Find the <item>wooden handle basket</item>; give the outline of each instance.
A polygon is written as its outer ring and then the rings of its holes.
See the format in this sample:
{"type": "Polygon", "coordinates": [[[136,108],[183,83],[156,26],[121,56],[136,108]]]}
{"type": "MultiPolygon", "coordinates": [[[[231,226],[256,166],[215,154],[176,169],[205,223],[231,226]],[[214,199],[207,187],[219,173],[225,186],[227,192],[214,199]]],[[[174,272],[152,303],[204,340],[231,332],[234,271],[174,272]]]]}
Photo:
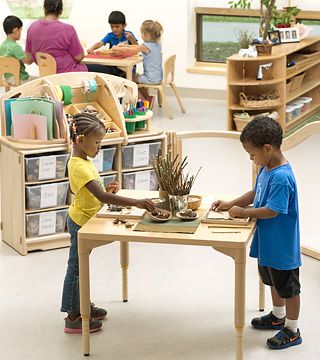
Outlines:
{"type": "Polygon", "coordinates": [[[239,93],[239,100],[240,98],[239,104],[240,106],[248,108],[260,108],[267,107],[276,106],[280,104],[280,95],[278,91],[275,89],[272,93],[263,95],[246,96],[243,92],[239,93]]]}

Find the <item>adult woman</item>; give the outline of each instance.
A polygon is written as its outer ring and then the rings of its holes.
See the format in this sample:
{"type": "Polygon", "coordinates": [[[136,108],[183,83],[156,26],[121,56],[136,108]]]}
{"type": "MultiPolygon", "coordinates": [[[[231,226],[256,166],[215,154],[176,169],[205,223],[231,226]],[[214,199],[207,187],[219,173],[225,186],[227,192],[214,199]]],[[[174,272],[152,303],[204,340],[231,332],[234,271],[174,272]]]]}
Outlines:
{"type": "Polygon", "coordinates": [[[45,18],[35,21],[28,30],[26,44],[26,53],[30,55],[33,61],[35,61],[35,52],[47,52],[55,58],[57,65],[57,73],[81,71],[88,71],[87,65],[80,63],[84,56],[84,52],[76,32],[73,26],[59,21],[59,18],[63,10],[63,4],[62,0],[44,0],[44,6],[45,18]]]}

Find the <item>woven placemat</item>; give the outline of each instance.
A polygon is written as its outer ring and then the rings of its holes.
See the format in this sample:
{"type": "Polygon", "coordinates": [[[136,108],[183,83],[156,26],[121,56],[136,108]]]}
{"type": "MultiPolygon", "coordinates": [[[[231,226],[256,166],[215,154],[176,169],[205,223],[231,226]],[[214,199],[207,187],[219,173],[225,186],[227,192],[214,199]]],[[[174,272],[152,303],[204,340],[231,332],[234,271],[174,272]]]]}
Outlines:
{"type": "Polygon", "coordinates": [[[182,221],[178,218],[174,217],[170,219],[170,220],[166,222],[158,223],[152,220],[149,216],[146,216],[140,220],[133,230],[135,231],[150,232],[174,233],[183,233],[194,234],[197,229],[201,221],[201,217],[191,221],[182,221]]]}

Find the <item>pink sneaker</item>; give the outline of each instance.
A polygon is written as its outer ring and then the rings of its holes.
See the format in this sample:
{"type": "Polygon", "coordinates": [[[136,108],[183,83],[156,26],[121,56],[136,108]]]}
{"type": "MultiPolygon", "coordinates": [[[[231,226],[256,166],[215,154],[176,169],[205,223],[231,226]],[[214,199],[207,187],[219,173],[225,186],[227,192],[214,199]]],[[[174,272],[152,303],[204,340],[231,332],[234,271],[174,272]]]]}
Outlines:
{"type": "MultiPolygon", "coordinates": [[[[70,320],[67,316],[65,319],[65,323],[64,332],[67,333],[73,334],[78,333],[82,333],[82,320],[80,315],[79,317],[74,320],[70,320]]],[[[101,330],[102,326],[102,322],[98,320],[96,320],[90,319],[89,326],[89,332],[92,333],[101,330]]]]}

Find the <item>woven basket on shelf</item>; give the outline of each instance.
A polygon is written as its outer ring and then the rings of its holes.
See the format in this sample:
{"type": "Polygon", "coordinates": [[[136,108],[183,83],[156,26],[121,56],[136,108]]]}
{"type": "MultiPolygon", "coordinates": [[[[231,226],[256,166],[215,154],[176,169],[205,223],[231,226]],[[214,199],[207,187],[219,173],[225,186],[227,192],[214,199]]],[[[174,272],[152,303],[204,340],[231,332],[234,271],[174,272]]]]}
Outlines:
{"type": "MultiPolygon", "coordinates": [[[[236,128],[237,131],[241,132],[248,123],[252,120],[259,117],[271,115],[270,114],[269,112],[265,113],[261,113],[253,115],[250,115],[246,112],[242,112],[244,113],[235,113],[233,114],[233,118],[236,128]]],[[[278,117],[274,119],[276,120],[280,117],[278,115],[278,117]]]]}
{"type": "Polygon", "coordinates": [[[258,56],[266,56],[271,55],[272,51],[272,44],[255,44],[255,45],[257,52],[258,56]]]}
{"type": "Polygon", "coordinates": [[[305,73],[301,73],[303,74],[300,74],[291,78],[291,81],[290,92],[293,92],[299,89],[301,85],[305,75],[305,73]]]}
{"type": "Polygon", "coordinates": [[[276,106],[280,104],[280,95],[278,91],[279,90],[275,90],[269,94],[259,95],[249,95],[247,96],[242,92],[239,93],[239,99],[240,97],[239,105],[243,107],[252,108],[260,108],[272,106],[276,106]]]}

